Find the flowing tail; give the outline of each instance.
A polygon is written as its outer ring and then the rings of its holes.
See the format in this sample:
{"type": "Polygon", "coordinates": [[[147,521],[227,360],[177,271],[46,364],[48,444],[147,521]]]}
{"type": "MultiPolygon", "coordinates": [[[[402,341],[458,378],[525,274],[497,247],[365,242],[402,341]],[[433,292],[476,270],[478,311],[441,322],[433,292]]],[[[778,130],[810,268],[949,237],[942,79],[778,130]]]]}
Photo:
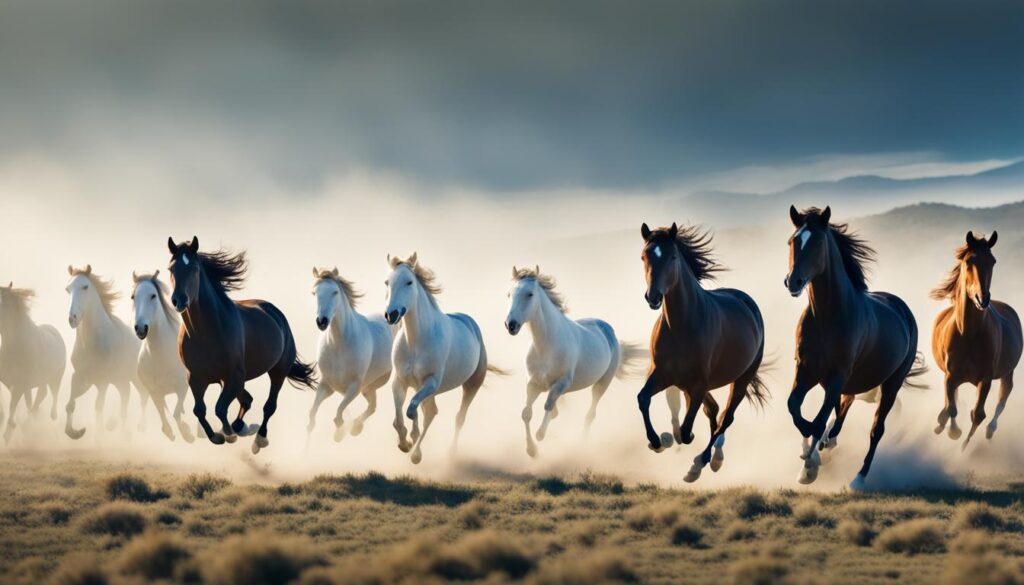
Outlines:
{"type": "Polygon", "coordinates": [[[487,372],[500,376],[505,377],[512,375],[512,371],[504,369],[498,366],[489,363],[487,366],[487,372]]]}
{"type": "Polygon", "coordinates": [[[297,355],[294,363],[293,363],[288,375],[289,382],[297,389],[315,389],[318,381],[313,364],[304,363],[297,355]]]}
{"type": "Polygon", "coordinates": [[[764,374],[771,372],[776,367],[776,356],[771,356],[768,360],[763,360],[757,370],[750,382],[747,389],[747,398],[750,403],[763,410],[767,405],[771,397],[767,384],[764,379],[764,374]]]}
{"type": "Polygon", "coordinates": [[[918,378],[928,373],[928,368],[925,362],[924,356],[921,352],[917,352],[914,360],[914,364],[907,376],[903,385],[908,388],[918,390],[926,390],[930,388],[928,384],[922,381],[911,380],[914,378],[918,378]]]}
{"type": "Polygon", "coordinates": [[[625,342],[619,342],[620,354],[619,366],[615,374],[615,378],[622,379],[636,377],[642,375],[649,361],[649,350],[641,344],[625,342]]]}

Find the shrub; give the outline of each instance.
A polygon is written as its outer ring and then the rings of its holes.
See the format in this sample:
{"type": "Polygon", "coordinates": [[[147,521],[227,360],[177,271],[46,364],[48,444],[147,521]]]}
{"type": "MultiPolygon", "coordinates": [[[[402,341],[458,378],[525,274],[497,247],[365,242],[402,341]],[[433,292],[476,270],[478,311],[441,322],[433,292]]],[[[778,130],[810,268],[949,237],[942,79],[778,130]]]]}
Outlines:
{"type": "Polygon", "coordinates": [[[535,561],[516,540],[495,532],[486,531],[473,533],[443,549],[431,563],[430,572],[450,580],[475,580],[482,579],[494,573],[501,572],[514,579],[520,579],[533,570],[535,566],[535,561]]]}
{"type": "Polygon", "coordinates": [[[797,525],[803,527],[808,527],[817,525],[822,526],[830,526],[833,520],[824,514],[821,506],[817,502],[811,501],[807,501],[799,504],[793,509],[793,515],[797,525]]]}
{"type": "Polygon", "coordinates": [[[137,476],[125,473],[114,476],[106,480],[105,489],[109,500],[127,500],[142,503],[148,503],[168,498],[169,494],[162,490],[155,490],[143,479],[137,476]]]}
{"type": "Polygon", "coordinates": [[[132,540],[124,549],[118,562],[120,572],[131,575],[137,575],[149,580],[173,578],[176,569],[179,564],[191,558],[191,553],[177,538],[165,533],[152,532],[140,536],[132,540]]]}
{"type": "Polygon", "coordinates": [[[51,503],[42,507],[41,510],[53,525],[60,525],[67,524],[72,515],[72,510],[68,507],[59,503],[51,503]]]}
{"type": "Polygon", "coordinates": [[[732,503],[732,507],[739,518],[744,519],[750,519],[766,515],[786,516],[791,513],[790,505],[783,499],[779,498],[768,499],[761,492],[752,490],[742,492],[736,496],[732,503]]]}
{"type": "Polygon", "coordinates": [[[268,496],[263,494],[256,494],[245,499],[241,507],[242,514],[248,516],[254,516],[274,514],[279,511],[277,503],[268,496]]]}
{"type": "Polygon", "coordinates": [[[230,480],[207,473],[201,474],[193,474],[189,475],[179,488],[180,493],[187,498],[198,500],[203,500],[206,496],[216,492],[230,485],[230,480]]]}
{"type": "Polygon", "coordinates": [[[173,511],[169,510],[160,511],[156,516],[156,522],[162,525],[169,526],[181,524],[182,520],[181,517],[173,511]]]}
{"type": "Polygon", "coordinates": [[[626,512],[625,517],[627,525],[632,529],[643,532],[656,528],[671,526],[679,517],[681,506],[676,502],[662,502],[654,504],[631,509],[626,512]]]}
{"type": "Polygon", "coordinates": [[[696,548],[701,547],[704,534],[698,527],[691,523],[686,521],[682,521],[673,526],[671,540],[672,544],[679,546],[683,545],[696,548]]]}
{"type": "Polygon", "coordinates": [[[747,558],[743,558],[733,563],[730,568],[731,581],[737,585],[778,585],[788,576],[788,566],[783,560],[762,555],[747,558]]]}
{"type": "Polygon", "coordinates": [[[485,517],[487,514],[486,506],[481,502],[477,501],[472,501],[461,506],[458,510],[456,521],[458,525],[467,530],[478,530],[483,528],[485,517]]]}
{"type": "Polygon", "coordinates": [[[993,531],[1003,528],[1005,523],[996,512],[989,505],[979,502],[972,502],[961,506],[957,511],[953,523],[954,528],[959,531],[975,529],[993,531]]]}
{"type": "Polygon", "coordinates": [[[206,585],[234,585],[240,583],[251,585],[274,585],[291,582],[299,578],[305,570],[325,563],[308,539],[263,532],[253,532],[247,534],[230,537],[204,555],[199,567],[206,585]]]}
{"type": "Polygon", "coordinates": [[[750,540],[756,538],[756,533],[750,525],[749,521],[737,520],[728,525],[724,530],[723,535],[727,541],[737,541],[750,540]]]}
{"type": "Polygon", "coordinates": [[[607,585],[623,583],[638,583],[639,579],[622,555],[616,551],[599,551],[582,556],[565,555],[544,564],[529,583],[533,585],[607,585]]]}
{"type": "Polygon", "coordinates": [[[899,523],[883,531],[875,541],[881,548],[890,552],[907,554],[936,553],[945,551],[945,542],[944,531],[942,523],[936,520],[927,518],[920,518],[899,523]]]}
{"type": "Polygon", "coordinates": [[[106,574],[100,567],[96,558],[83,555],[74,555],[64,559],[53,575],[51,581],[52,585],[108,585],[109,580],[106,574]]]}
{"type": "Polygon", "coordinates": [[[976,530],[972,530],[962,534],[952,543],[951,552],[948,557],[946,570],[942,578],[942,582],[949,585],[958,585],[964,583],[975,585],[1019,585],[1024,583],[1024,567],[1015,555],[1007,554],[994,550],[992,534],[976,530]]]}
{"type": "Polygon", "coordinates": [[[82,521],[82,529],[86,532],[97,534],[107,534],[116,536],[129,537],[142,533],[146,527],[147,521],[142,509],[136,504],[121,502],[112,502],[103,505],[84,517],[82,521]]]}
{"type": "Polygon", "coordinates": [[[852,544],[859,546],[869,546],[874,538],[875,535],[869,524],[863,520],[853,519],[847,519],[840,522],[837,527],[837,531],[842,539],[852,544]]]}

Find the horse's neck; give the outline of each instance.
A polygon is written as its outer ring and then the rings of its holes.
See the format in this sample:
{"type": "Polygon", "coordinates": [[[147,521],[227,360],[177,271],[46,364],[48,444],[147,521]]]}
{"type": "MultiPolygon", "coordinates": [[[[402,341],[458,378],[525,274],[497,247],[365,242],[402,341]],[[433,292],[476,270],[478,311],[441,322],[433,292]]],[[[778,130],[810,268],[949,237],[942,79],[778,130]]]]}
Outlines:
{"type": "Polygon", "coordinates": [[[217,291],[204,275],[201,279],[198,298],[196,302],[190,303],[183,316],[183,321],[188,335],[212,328],[219,328],[221,322],[218,316],[220,311],[229,309],[232,302],[223,291],[217,291]]]}
{"type": "Polygon", "coordinates": [[[529,321],[529,325],[533,339],[533,343],[539,350],[543,351],[553,343],[557,342],[568,324],[568,317],[558,309],[545,293],[540,300],[540,307],[535,317],[529,321]]]}
{"type": "Polygon", "coordinates": [[[422,287],[417,286],[417,297],[416,309],[407,313],[404,319],[404,328],[406,337],[411,345],[416,344],[420,336],[428,332],[439,319],[444,317],[443,313],[422,287]]]}
{"type": "Polygon", "coordinates": [[[110,334],[116,331],[116,327],[114,318],[98,300],[90,303],[88,309],[83,314],[81,326],[85,331],[97,336],[110,334]]]}
{"type": "Polygon", "coordinates": [[[677,285],[668,290],[664,300],[663,312],[670,329],[678,329],[685,328],[687,324],[695,323],[699,317],[705,314],[708,302],[707,293],[700,284],[698,280],[684,260],[680,256],[680,277],[677,285]]]}
{"type": "Polygon", "coordinates": [[[842,314],[858,300],[858,291],[854,287],[844,267],[842,258],[837,245],[830,235],[828,241],[828,268],[812,280],[808,287],[808,293],[812,312],[816,319],[828,320],[832,316],[842,314]]]}
{"type": "Polygon", "coordinates": [[[152,347],[164,347],[168,345],[177,346],[179,327],[178,323],[169,318],[162,306],[157,311],[157,316],[153,319],[150,327],[151,331],[146,338],[146,343],[152,347]]]}
{"type": "Polygon", "coordinates": [[[333,317],[328,332],[328,340],[333,343],[344,342],[354,330],[354,326],[359,316],[357,312],[351,306],[347,298],[343,296],[333,317]]]}
{"type": "Polygon", "coordinates": [[[0,339],[6,338],[10,340],[17,339],[36,326],[27,312],[9,312],[0,319],[0,339]]]}
{"type": "Polygon", "coordinates": [[[954,317],[958,330],[963,334],[968,334],[980,327],[984,319],[984,313],[973,304],[968,297],[966,283],[962,270],[961,275],[958,280],[957,289],[953,296],[954,312],[954,317]]]}

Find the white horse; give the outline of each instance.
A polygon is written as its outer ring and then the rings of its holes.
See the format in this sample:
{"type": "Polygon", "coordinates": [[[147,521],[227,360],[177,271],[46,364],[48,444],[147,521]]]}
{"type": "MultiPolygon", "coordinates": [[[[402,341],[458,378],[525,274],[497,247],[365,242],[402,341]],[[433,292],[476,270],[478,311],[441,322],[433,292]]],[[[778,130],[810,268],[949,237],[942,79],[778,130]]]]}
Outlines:
{"type": "MultiPolygon", "coordinates": [[[[71,279],[66,289],[70,296],[69,325],[77,331],[71,362],[74,368],[69,399],[66,407],[67,415],[65,433],[74,440],[84,436],[85,429],[74,429],[73,416],[76,399],[95,385],[98,393],[95,409],[97,426],[101,426],[107,388],[112,384],[119,391],[121,402],[120,415],[121,425],[125,429],[131,384],[137,381],[137,359],[141,344],[128,326],[112,313],[114,304],[120,295],[113,290],[112,283],[92,274],[91,264],[79,270],[69,265],[68,270],[71,279]]],[[[136,387],[140,392],[144,409],[147,396],[136,382],[136,387]]],[[[116,423],[111,421],[107,429],[112,431],[116,423]]]]}
{"type": "Polygon", "coordinates": [[[358,395],[362,394],[368,405],[352,424],[351,435],[361,434],[365,421],[375,412],[377,403],[377,390],[387,382],[392,370],[391,353],[393,342],[393,329],[382,316],[365,317],[356,311],[356,303],[361,294],[356,292],[351,282],[340,276],[337,268],[319,270],[313,267],[313,276],[315,280],[313,293],[317,300],[316,326],[324,334],[320,337],[318,364],[322,376],[309,415],[307,432],[312,434],[318,411],[323,401],[334,392],[343,395],[334,420],[336,429],[334,435],[335,442],[342,440],[348,430],[344,425],[343,412],[358,395]]]}
{"type": "Polygon", "coordinates": [[[417,263],[417,256],[414,252],[407,260],[387,257],[392,271],[387,280],[388,301],[385,319],[394,326],[404,319],[404,328],[394,347],[393,358],[395,374],[392,386],[396,410],[394,424],[399,437],[399,447],[404,453],[412,450],[411,461],[418,464],[422,459],[421,444],[437,412],[435,396],[462,385],[463,395],[460,409],[456,419],[456,430],[452,445],[454,451],[469,407],[489,371],[504,374],[501,369],[488,365],[480,328],[471,317],[460,313],[446,314],[441,311],[434,296],[441,291],[432,272],[417,263]],[[409,387],[417,389],[406,410],[406,414],[413,422],[411,437],[415,444],[407,442],[402,410],[409,387]],[[417,411],[422,403],[424,414],[423,428],[421,433],[417,411]]]}
{"type": "Polygon", "coordinates": [[[158,279],[159,269],[151,274],[133,274],[134,289],[132,295],[134,314],[134,329],[137,336],[143,343],[138,355],[137,374],[146,394],[152,399],[161,421],[161,431],[173,442],[175,436],[166,414],[166,397],[173,394],[178,398],[172,415],[184,440],[189,443],[193,442],[194,436],[182,419],[185,400],[188,390],[186,370],[178,354],[178,339],[181,323],[177,312],[172,309],[168,301],[169,291],[167,285],[158,279]]]}
{"type": "MultiPolygon", "coordinates": [[[[55,328],[49,325],[37,325],[30,316],[30,303],[35,291],[27,289],[15,289],[12,282],[6,287],[0,287],[0,380],[11,394],[4,440],[8,443],[16,428],[15,417],[22,397],[33,412],[37,411],[46,395],[47,388],[52,397],[51,418],[56,419],[58,394],[66,363],[66,348],[63,340],[55,328]],[[29,405],[32,389],[37,389],[34,403],[29,405]]],[[[0,410],[0,421],[4,417],[0,410]]]]}
{"type": "Polygon", "coordinates": [[[533,340],[527,358],[528,381],[526,405],[521,413],[526,432],[527,452],[532,458],[537,456],[537,447],[531,435],[532,405],[543,392],[548,392],[543,421],[536,434],[538,442],[544,439],[549,422],[557,416],[557,404],[564,394],[590,387],[592,391],[591,405],[585,419],[584,432],[588,434],[596,414],[597,406],[613,378],[628,375],[631,365],[643,360],[648,352],[639,346],[620,342],[610,324],[598,319],[569,320],[564,299],[555,289],[555,281],[551,276],[542,274],[538,266],[533,269],[513,267],[512,276],[515,285],[510,293],[511,305],[505,324],[509,333],[514,337],[525,325],[529,325],[533,340]]]}

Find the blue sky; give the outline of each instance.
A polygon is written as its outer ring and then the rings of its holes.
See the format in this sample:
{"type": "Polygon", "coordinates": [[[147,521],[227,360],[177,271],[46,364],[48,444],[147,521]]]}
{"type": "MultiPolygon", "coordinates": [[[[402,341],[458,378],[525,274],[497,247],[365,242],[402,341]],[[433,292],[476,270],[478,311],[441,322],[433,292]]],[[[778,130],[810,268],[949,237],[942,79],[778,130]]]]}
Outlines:
{"type": "Polygon", "coordinates": [[[121,150],[148,153],[179,174],[193,177],[199,189],[225,190],[235,174],[254,169],[292,191],[315,191],[329,176],[353,172],[385,173],[424,186],[464,186],[507,197],[528,190],[568,188],[646,190],[695,183],[739,169],[813,166],[818,160],[854,161],[887,156],[920,164],[1004,160],[1024,156],[1024,2],[883,1],[565,2],[390,1],[269,3],[143,2],[104,0],[87,3],[16,0],[0,7],[0,163],[27,155],[88,162],[121,150]]]}

